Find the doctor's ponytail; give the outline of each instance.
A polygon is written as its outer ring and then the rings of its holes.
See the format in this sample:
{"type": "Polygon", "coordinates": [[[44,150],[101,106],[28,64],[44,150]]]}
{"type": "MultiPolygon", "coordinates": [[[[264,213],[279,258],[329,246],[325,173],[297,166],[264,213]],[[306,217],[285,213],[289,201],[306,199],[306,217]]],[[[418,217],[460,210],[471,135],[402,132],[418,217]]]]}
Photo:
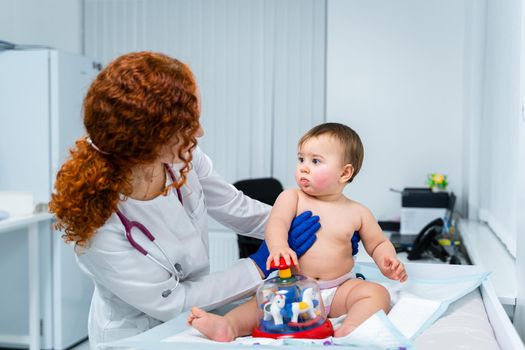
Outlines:
{"type": "Polygon", "coordinates": [[[75,242],[81,246],[85,246],[98,228],[102,226],[112,213],[116,210],[121,194],[125,196],[130,193],[131,187],[126,175],[126,170],[109,161],[101,154],[91,147],[85,138],[76,141],[75,147],[70,150],[70,158],[63,165],[57,174],[55,185],[55,192],[51,195],[50,211],[55,214],[57,221],[56,228],[64,232],[63,238],[67,242],[75,242]]]}

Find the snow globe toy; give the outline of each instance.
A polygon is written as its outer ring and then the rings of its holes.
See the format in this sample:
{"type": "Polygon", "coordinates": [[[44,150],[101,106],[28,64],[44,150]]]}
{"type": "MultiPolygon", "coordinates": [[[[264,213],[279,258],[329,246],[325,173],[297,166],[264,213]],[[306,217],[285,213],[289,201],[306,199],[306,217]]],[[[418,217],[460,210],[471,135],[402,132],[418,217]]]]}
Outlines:
{"type": "Polygon", "coordinates": [[[334,330],[331,323],[327,318],[318,285],[315,280],[296,274],[292,274],[291,266],[287,265],[284,258],[280,258],[279,266],[275,266],[273,261],[271,267],[279,269],[279,275],[267,280],[258,288],[256,297],[259,310],[259,324],[252,332],[252,337],[281,338],[301,338],[322,339],[333,335],[334,330]]]}

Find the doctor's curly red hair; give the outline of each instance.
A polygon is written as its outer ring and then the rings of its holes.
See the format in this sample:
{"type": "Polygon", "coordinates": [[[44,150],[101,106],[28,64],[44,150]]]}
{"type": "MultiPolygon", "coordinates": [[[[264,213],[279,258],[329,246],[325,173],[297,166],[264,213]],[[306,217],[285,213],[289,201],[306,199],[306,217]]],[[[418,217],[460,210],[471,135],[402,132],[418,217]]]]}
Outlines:
{"type": "Polygon", "coordinates": [[[161,147],[176,140],[180,146],[178,154],[184,165],[181,171],[181,179],[174,185],[179,188],[185,181],[191,159],[191,152],[186,153],[182,150],[193,149],[196,144],[195,136],[199,128],[199,104],[195,79],[188,66],[175,59],[159,53],[147,52],[125,54],[116,59],[101,71],[89,88],[83,104],[84,126],[92,141],[102,152],[89,145],[85,138],[77,140],[74,148],[70,150],[70,157],[63,165],[57,175],[54,192],[51,197],[50,211],[56,215],[57,228],[64,231],[64,239],[69,242],[75,242],[81,246],[86,245],[95,233],[116,210],[120,200],[131,193],[131,169],[136,165],[150,163],[156,159],[161,147]]]}

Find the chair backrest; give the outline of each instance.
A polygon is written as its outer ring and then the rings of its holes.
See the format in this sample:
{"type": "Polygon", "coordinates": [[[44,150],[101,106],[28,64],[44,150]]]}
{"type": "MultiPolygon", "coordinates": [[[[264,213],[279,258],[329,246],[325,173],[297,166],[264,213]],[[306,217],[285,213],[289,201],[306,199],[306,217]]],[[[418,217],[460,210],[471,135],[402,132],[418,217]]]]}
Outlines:
{"type": "Polygon", "coordinates": [[[236,188],[243,192],[246,195],[252,198],[260,201],[269,205],[273,205],[279,194],[283,191],[283,187],[281,183],[277,179],[273,178],[258,178],[254,179],[241,180],[233,184],[236,188]]]}
{"type": "MultiPolygon", "coordinates": [[[[283,191],[283,187],[279,180],[272,178],[257,178],[253,179],[242,180],[233,184],[236,188],[251,198],[258,200],[269,205],[273,205],[279,194],[283,191]]],[[[244,258],[254,253],[259,247],[261,240],[254,238],[238,235],[239,258],[244,258]]]]}

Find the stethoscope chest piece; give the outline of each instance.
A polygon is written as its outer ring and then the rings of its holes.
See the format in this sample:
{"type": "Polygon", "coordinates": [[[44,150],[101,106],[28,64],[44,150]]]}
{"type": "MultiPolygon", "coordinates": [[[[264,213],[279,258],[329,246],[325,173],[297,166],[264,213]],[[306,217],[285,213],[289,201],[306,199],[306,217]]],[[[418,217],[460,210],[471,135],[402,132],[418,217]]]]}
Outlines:
{"type": "Polygon", "coordinates": [[[167,298],[178,285],[180,283],[180,279],[183,278],[184,274],[182,267],[180,263],[176,263],[173,265],[174,269],[171,274],[175,281],[175,286],[162,292],[162,296],[163,298],[167,298]]]}

